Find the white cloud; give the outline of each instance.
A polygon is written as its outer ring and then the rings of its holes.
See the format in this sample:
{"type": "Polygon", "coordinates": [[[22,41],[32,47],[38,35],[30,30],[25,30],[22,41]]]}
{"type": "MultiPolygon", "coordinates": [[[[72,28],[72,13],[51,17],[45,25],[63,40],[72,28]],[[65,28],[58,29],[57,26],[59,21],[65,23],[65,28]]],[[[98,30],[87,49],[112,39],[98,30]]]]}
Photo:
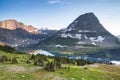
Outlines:
{"type": "Polygon", "coordinates": [[[60,0],[48,0],[48,3],[51,4],[56,4],[60,2],[60,0]]]}

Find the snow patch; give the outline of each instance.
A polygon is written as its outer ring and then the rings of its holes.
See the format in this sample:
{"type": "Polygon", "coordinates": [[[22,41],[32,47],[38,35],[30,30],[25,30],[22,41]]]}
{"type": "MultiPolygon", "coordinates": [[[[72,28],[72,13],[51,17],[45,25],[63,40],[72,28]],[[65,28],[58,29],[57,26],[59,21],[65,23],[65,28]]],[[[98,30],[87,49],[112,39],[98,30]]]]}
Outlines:
{"type": "Polygon", "coordinates": [[[73,29],[71,28],[70,28],[66,31],[71,31],[73,29]]]}
{"type": "Polygon", "coordinates": [[[70,33],[67,34],[63,33],[65,34],[61,34],[61,37],[65,38],[69,37],[72,38],[81,39],[81,34],[68,34],[70,33]]]}
{"type": "Polygon", "coordinates": [[[96,45],[96,43],[94,42],[91,43],[94,45],[96,45]]]}
{"type": "Polygon", "coordinates": [[[90,37],[89,39],[94,42],[102,42],[105,38],[106,37],[99,36],[97,37],[90,37]]]}
{"type": "Polygon", "coordinates": [[[17,47],[18,45],[17,44],[13,44],[13,45],[10,46],[12,47],[17,47]]]}
{"type": "Polygon", "coordinates": [[[71,37],[72,37],[72,35],[68,33],[69,34],[65,34],[65,33],[60,36],[64,38],[71,37]]]}
{"type": "Polygon", "coordinates": [[[80,39],[81,39],[81,34],[75,34],[75,38],[80,39]]]}
{"type": "Polygon", "coordinates": [[[85,35],[84,34],[85,39],[87,39],[89,38],[85,35]]]}
{"type": "Polygon", "coordinates": [[[74,21],[74,24],[77,25],[78,21],[74,21]]]}
{"type": "Polygon", "coordinates": [[[86,42],[80,41],[78,42],[76,43],[78,44],[88,44],[86,42]]]}
{"type": "Polygon", "coordinates": [[[80,30],[77,32],[95,32],[97,31],[87,30],[80,30]]]}
{"type": "Polygon", "coordinates": [[[61,47],[59,48],[68,47],[66,45],[62,45],[58,44],[59,45],[55,45],[55,47],[61,47]]]}
{"type": "Polygon", "coordinates": [[[105,38],[101,36],[98,36],[98,39],[101,43],[105,38]]]}
{"type": "Polygon", "coordinates": [[[61,33],[61,37],[66,38],[67,38],[67,36],[64,32],[62,35],[61,33]]]}

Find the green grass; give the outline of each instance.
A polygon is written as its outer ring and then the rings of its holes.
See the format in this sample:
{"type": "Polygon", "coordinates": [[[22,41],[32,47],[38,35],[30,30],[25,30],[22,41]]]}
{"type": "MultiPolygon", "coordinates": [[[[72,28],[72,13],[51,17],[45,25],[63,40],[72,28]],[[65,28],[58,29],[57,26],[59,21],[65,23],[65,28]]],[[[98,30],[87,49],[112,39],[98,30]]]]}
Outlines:
{"type": "Polygon", "coordinates": [[[93,67],[87,66],[87,69],[86,69],[83,67],[81,67],[71,66],[70,71],[67,69],[62,69],[58,71],[56,71],[56,74],[61,75],[63,77],[67,78],[69,80],[73,80],[71,79],[76,80],[120,80],[120,71],[119,73],[120,67],[114,66],[115,67],[111,66],[105,65],[100,65],[97,67],[93,67]],[[109,69],[111,70],[108,70],[109,69]]]}
{"type": "Polygon", "coordinates": [[[42,67],[30,65],[28,64],[0,64],[0,80],[49,80],[49,78],[51,78],[55,75],[51,72],[48,72],[43,69],[42,67]]]}
{"type": "MultiPolygon", "coordinates": [[[[58,70],[54,72],[51,72],[44,70],[44,68],[37,65],[36,67],[33,63],[33,62],[29,64],[26,64],[26,60],[29,59],[30,59],[31,55],[27,54],[20,54],[10,53],[2,51],[0,51],[0,56],[3,55],[5,55],[10,58],[15,57],[13,56],[17,57],[18,63],[14,64],[9,63],[11,62],[5,63],[0,63],[0,80],[120,80],[120,66],[109,65],[99,64],[94,65],[90,66],[90,65],[83,66],[71,65],[70,68],[70,72],[68,69],[68,64],[62,64],[62,69],[58,70]]],[[[53,59],[47,59],[50,61],[53,59]]]]}
{"type": "Polygon", "coordinates": [[[28,59],[29,59],[31,55],[27,54],[20,54],[12,53],[1,51],[0,52],[0,56],[3,56],[4,55],[11,59],[14,57],[16,57],[19,63],[23,63],[28,59]]]}
{"type": "Polygon", "coordinates": [[[92,66],[88,66],[82,67],[74,65],[71,65],[70,70],[70,71],[67,69],[68,65],[63,65],[62,64],[62,69],[58,70],[54,72],[50,72],[43,69],[42,67],[33,65],[34,64],[27,64],[23,63],[15,64],[6,64],[0,63],[0,80],[54,80],[52,79],[56,80],[56,78],[61,78],[63,80],[120,80],[120,67],[111,65],[100,65],[100,64],[96,67],[92,66]],[[64,67],[66,66],[66,68],[64,67]]]}

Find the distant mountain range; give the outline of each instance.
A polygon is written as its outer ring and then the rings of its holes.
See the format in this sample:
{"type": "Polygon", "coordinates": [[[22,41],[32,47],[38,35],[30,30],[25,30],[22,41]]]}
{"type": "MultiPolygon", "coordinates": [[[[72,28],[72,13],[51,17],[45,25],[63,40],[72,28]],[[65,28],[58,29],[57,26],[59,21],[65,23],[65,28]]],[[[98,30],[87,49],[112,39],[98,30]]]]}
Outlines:
{"type": "Polygon", "coordinates": [[[109,58],[113,59],[120,60],[119,56],[118,56],[120,52],[120,43],[119,39],[106,30],[95,15],[94,14],[94,13],[89,12],[91,13],[86,13],[82,15],[81,15],[72,22],[67,28],[59,30],[60,31],[45,29],[38,29],[32,26],[26,25],[22,23],[15,20],[9,20],[1,21],[0,24],[0,43],[2,44],[6,44],[16,48],[20,50],[37,50],[41,49],[53,52],[59,52],[65,54],[66,54],[85,55],[92,57],[96,57],[109,58]]]}
{"type": "Polygon", "coordinates": [[[16,30],[16,29],[20,28],[27,31],[28,32],[33,32],[31,33],[37,32],[38,29],[34,27],[31,25],[26,25],[21,22],[17,22],[17,21],[13,19],[8,19],[10,20],[1,21],[0,24],[0,28],[12,30],[16,30]]]}
{"type": "Polygon", "coordinates": [[[19,22],[15,20],[4,20],[6,21],[1,21],[0,24],[0,41],[7,44],[8,45],[9,45],[16,48],[17,47],[23,47],[28,46],[32,44],[36,44],[45,39],[48,37],[52,36],[53,33],[57,31],[53,30],[40,30],[30,25],[26,25],[21,22],[19,22]]]}

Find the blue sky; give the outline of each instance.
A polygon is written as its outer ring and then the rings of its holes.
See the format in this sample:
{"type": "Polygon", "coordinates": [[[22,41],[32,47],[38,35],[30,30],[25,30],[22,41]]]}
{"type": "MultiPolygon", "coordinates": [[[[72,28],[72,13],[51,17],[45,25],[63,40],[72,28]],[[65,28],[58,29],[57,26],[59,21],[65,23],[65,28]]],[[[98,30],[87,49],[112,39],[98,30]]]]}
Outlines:
{"type": "Polygon", "coordinates": [[[120,0],[0,0],[0,21],[2,21],[8,19],[15,19],[18,21],[20,21],[28,25],[32,25],[38,28],[44,28],[46,27],[52,29],[59,29],[67,27],[72,21],[82,14],[89,12],[93,12],[99,19],[101,23],[102,23],[105,28],[113,34],[116,35],[120,35],[120,0]]]}

